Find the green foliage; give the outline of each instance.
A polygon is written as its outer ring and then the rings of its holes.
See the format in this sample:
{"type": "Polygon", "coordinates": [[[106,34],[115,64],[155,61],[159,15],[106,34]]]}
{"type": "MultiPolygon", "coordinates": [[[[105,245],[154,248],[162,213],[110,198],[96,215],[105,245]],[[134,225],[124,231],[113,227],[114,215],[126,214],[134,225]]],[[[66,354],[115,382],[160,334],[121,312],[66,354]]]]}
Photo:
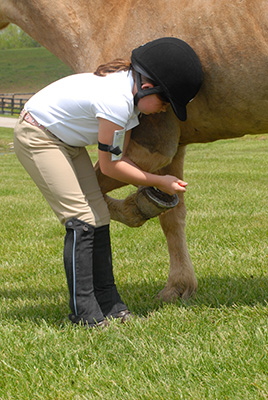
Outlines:
{"type": "MultiPolygon", "coordinates": [[[[267,202],[268,136],[228,140],[188,147],[185,166],[185,179],[189,184],[185,199],[188,208],[187,225],[187,240],[199,283],[199,288],[196,297],[184,302],[178,300],[175,304],[158,304],[154,297],[163,287],[167,279],[169,262],[166,242],[157,219],[151,220],[137,230],[112,221],[111,230],[115,276],[121,295],[132,311],[144,317],[124,326],[115,320],[108,329],[88,331],[72,327],[68,320],[68,294],[62,259],[63,240],[65,232],[35,186],[14,155],[5,146],[12,141],[12,130],[1,128],[0,135],[2,149],[0,191],[1,200],[0,261],[0,320],[0,400],[86,400],[90,399],[143,400],[267,400],[268,386],[267,374],[268,368],[267,244],[268,234],[267,202]]],[[[118,196],[122,198],[133,189],[128,187],[119,190],[118,196]]],[[[92,158],[96,160],[96,147],[88,147],[92,158]]]]}
{"type": "Polygon", "coordinates": [[[15,25],[11,24],[9,24],[6,29],[0,30],[0,50],[13,49],[21,48],[25,48],[40,47],[40,44],[15,25]]]}

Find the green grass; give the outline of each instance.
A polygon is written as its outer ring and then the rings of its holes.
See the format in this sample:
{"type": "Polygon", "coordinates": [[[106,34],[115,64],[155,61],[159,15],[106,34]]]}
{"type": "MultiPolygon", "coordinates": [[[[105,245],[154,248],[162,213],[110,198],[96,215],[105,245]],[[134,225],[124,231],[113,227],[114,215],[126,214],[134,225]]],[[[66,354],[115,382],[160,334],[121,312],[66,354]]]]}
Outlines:
{"type": "Polygon", "coordinates": [[[72,70],[46,49],[42,47],[40,48],[32,48],[8,50],[0,50],[0,80],[1,84],[0,93],[34,93],[47,85],[60,78],[73,73],[72,70]]]}
{"type": "MultiPolygon", "coordinates": [[[[267,205],[268,135],[262,138],[254,137],[188,146],[185,167],[185,179],[189,184],[186,196],[187,210],[187,240],[199,283],[198,295],[188,301],[161,305],[154,301],[155,295],[165,284],[168,272],[168,254],[165,240],[157,219],[150,220],[142,228],[132,229],[112,221],[111,231],[116,281],[123,298],[133,312],[145,316],[124,326],[114,321],[106,331],[89,331],[71,326],[68,320],[68,296],[62,260],[64,229],[59,223],[38,191],[13,154],[8,152],[0,156],[1,170],[0,193],[1,197],[0,302],[0,400],[82,400],[95,399],[138,400],[223,400],[251,400],[268,399],[268,309],[267,248],[268,230],[267,205]]],[[[1,128],[0,135],[2,151],[12,139],[12,130],[1,128]]],[[[132,189],[124,188],[119,191],[123,197],[132,189]]],[[[91,150],[92,159],[97,159],[94,146],[91,150]]]]}
{"type": "MultiPolygon", "coordinates": [[[[4,128],[0,128],[0,154],[5,154],[10,152],[12,147],[13,147],[13,131],[12,129],[4,128]]],[[[1,113],[0,116],[2,117],[1,113]]],[[[2,167],[2,162],[1,165],[2,167]]]]}

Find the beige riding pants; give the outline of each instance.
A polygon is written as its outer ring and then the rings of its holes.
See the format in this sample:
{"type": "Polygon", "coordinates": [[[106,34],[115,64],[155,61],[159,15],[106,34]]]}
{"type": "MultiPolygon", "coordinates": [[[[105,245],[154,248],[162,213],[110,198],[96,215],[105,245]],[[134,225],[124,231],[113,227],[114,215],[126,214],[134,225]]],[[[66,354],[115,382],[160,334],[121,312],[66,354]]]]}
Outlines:
{"type": "Polygon", "coordinates": [[[96,227],[107,225],[110,221],[110,217],[107,205],[103,198],[90,157],[84,147],[73,147],[64,143],[48,131],[44,131],[37,127],[31,125],[23,119],[24,114],[21,114],[14,130],[14,146],[16,154],[19,160],[40,190],[56,215],[62,224],[65,224],[67,220],[74,217],[86,222],[96,227]]]}

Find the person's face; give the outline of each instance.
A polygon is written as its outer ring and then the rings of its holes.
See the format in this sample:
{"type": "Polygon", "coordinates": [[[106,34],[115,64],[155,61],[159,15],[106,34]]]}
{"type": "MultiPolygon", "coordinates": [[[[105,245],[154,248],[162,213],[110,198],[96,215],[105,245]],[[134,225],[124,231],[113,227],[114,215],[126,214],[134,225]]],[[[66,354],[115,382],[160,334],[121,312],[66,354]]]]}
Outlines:
{"type": "MultiPolygon", "coordinates": [[[[169,104],[169,103],[165,102],[156,94],[153,94],[145,96],[138,101],[137,107],[140,112],[145,115],[158,113],[166,111],[169,104]]],[[[154,86],[150,83],[146,83],[142,84],[142,90],[146,89],[151,88],[154,86]]]]}
{"type": "Polygon", "coordinates": [[[169,103],[164,102],[156,95],[158,94],[151,94],[153,95],[148,95],[142,98],[138,101],[137,107],[141,113],[146,115],[151,114],[159,113],[162,112],[166,112],[169,103]]]}

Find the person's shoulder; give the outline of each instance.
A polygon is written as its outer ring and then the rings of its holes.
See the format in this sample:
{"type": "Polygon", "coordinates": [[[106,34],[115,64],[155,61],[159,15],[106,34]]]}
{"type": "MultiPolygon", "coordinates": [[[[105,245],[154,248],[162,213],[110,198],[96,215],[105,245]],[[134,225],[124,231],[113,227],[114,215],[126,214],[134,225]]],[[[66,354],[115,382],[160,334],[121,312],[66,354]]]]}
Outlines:
{"type": "Polygon", "coordinates": [[[95,75],[91,72],[84,72],[82,73],[75,73],[71,75],[70,74],[67,78],[71,80],[86,80],[93,79],[95,79],[93,78],[97,76],[95,75]]]}
{"type": "Polygon", "coordinates": [[[113,81],[122,81],[129,80],[132,75],[130,71],[117,71],[119,72],[115,72],[107,74],[105,78],[106,78],[113,81]]]}

